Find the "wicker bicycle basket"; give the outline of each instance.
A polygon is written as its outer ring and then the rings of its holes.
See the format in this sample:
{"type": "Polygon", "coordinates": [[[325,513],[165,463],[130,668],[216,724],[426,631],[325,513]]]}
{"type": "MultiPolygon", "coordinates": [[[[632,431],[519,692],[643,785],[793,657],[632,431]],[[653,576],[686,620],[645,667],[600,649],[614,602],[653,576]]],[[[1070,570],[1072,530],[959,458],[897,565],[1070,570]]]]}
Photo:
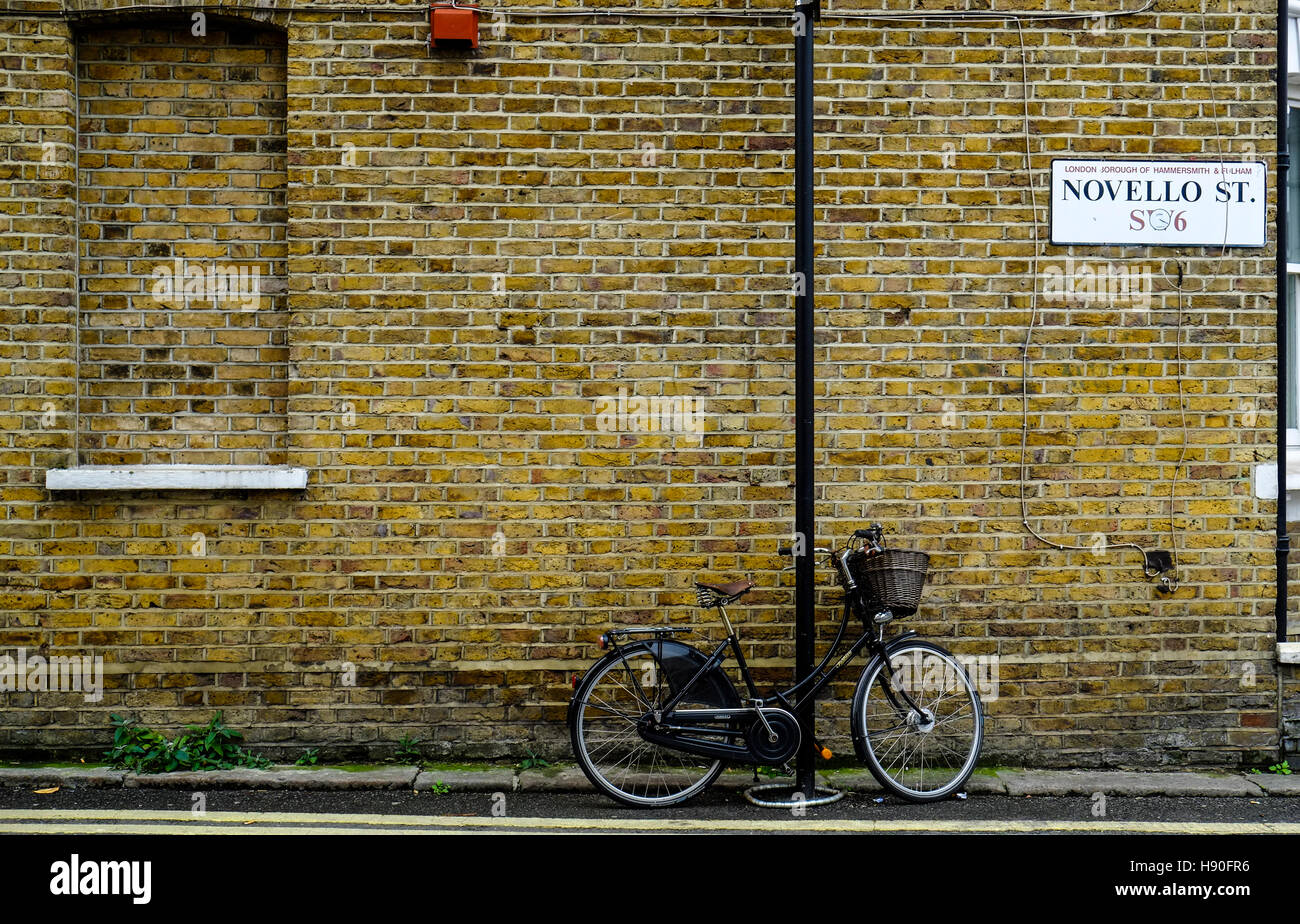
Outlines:
{"type": "Polygon", "coordinates": [[[929,556],[921,552],[902,550],[886,550],[873,556],[860,553],[849,558],[850,571],[855,581],[870,599],[888,606],[898,616],[910,615],[917,612],[928,566],[929,556]]]}

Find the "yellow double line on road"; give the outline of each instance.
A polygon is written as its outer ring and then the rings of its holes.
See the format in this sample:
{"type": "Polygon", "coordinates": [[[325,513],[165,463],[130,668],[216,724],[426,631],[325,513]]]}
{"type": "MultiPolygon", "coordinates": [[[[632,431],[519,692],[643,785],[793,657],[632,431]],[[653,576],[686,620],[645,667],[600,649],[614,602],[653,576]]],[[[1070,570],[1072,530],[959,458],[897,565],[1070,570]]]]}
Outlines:
{"type": "Polygon", "coordinates": [[[740,819],[519,817],[299,813],[207,812],[200,814],[179,810],[0,810],[0,834],[34,833],[51,834],[285,834],[296,835],[401,833],[405,834],[638,832],[647,833],[888,833],[1013,833],[1300,834],[1300,823],[1254,822],[1187,822],[1079,820],[936,820],[932,821],[786,818],[740,819]]]}

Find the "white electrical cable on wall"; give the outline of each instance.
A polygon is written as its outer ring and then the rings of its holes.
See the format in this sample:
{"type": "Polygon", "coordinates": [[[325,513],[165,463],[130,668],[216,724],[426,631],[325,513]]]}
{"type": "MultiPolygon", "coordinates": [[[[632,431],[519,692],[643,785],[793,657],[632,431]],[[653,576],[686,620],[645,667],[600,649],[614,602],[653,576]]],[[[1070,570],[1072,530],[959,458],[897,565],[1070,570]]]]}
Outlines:
{"type": "MultiPolygon", "coordinates": [[[[1022,80],[1023,134],[1027,183],[1030,192],[1033,239],[1031,262],[1030,320],[1027,324],[1022,352],[1021,373],[1022,418],[1020,456],[1019,496],[1023,526],[1033,537],[1057,550],[1094,551],[1092,545],[1077,545],[1057,542],[1047,538],[1035,529],[1030,521],[1025,490],[1027,480],[1027,452],[1029,392],[1028,385],[1029,354],[1038,314],[1037,296],[1039,275],[1038,266],[1041,248],[1038,203],[1032,164],[1029,104],[1030,88],[1027,70],[1027,52],[1022,21],[1016,19],[1016,24],[1020,56],[1020,67],[1022,80]]],[[[1132,548],[1143,556],[1143,573],[1152,576],[1146,566],[1147,556],[1145,549],[1135,543],[1108,544],[1106,548],[1132,548]]]]}
{"type": "MultiPolygon", "coordinates": [[[[1017,19],[1021,67],[1025,156],[1033,219],[1034,249],[1031,265],[1032,280],[1030,320],[1026,329],[1021,368],[1022,420],[1019,492],[1023,525],[1033,537],[1058,550],[1092,551],[1092,547],[1057,542],[1047,538],[1035,529],[1030,521],[1025,490],[1027,479],[1027,450],[1029,394],[1028,383],[1029,351],[1037,321],[1037,296],[1038,260],[1041,246],[1036,188],[1033,181],[1029,123],[1029,83],[1027,73],[1027,56],[1022,22],[1017,19]]],[[[1181,261],[1176,261],[1177,275],[1177,310],[1175,348],[1175,368],[1182,440],[1171,478],[1168,512],[1171,563],[1176,569],[1178,536],[1174,513],[1179,475],[1185,464],[1188,447],[1188,436],[1182,351],[1184,319],[1184,269],[1181,261]]],[[[1221,169],[1224,163],[1221,126],[1216,88],[1210,59],[1205,4],[1204,0],[1200,10],[1201,46],[1215,132],[1216,151],[1221,169]]],[[[1135,549],[1143,555],[1143,572],[1149,578],[1160,571],[1152,567],[1148,553],[1136,543],[1116,543],[1114,547],[1135,549]]],[[[1222,259],[1227,251],[1229,204],[1224,202],[1224,237],[1218,258],[1222,259]]]]}

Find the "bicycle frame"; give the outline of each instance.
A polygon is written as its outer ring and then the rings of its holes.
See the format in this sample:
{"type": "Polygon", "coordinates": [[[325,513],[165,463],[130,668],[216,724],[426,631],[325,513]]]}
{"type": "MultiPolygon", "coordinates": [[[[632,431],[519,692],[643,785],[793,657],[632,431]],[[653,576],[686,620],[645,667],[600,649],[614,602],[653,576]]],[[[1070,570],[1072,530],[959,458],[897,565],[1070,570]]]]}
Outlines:
{"type": "MultiPolygon", "coordinates": [[[[728,633],[686,683],[670,696],[668,701],[657,707],[643,700],[648,713],[653,711],[656,724],[671,716],[675,724],[662,726],[665,732],[702,732],[736,738],[744,733],[733,729],[721,729],[707,724],[759,717],[761,710],[778,707],[797,715],[796,708],[789,698],[816,697],[861,650],[867,648],[872,657],[887,658],[889,647],[918,635],[914,632],[905,632],[885,643],[883,639],[883,625],[877,625],[877,619],[889,611],[877,605],[878,612],[872,615],[872,602],[865,599],[853,581],[842,554],[838,560],[831,554],[845,591],[842,618],[834,640],[822,661],[806,678],[783,690],[777,690],[767,697],[760,697],[739,643],[739,638],[722,605],[716,606],[728,633]],[[747,706],[724,708],[694,708],[677,713],[677,708],[692,692],[701,679],[720,668],[726,660],[728,649],[733,653],[747,692],[747,706]],[[864,621],[865,631],[832,666],[831,662],[838,650],[854,610],[864,621]]],[[[882,679],[882,688],[892,706],[901,711],[923,711],[902,688],[895,691],[886,674],[882,679]],[[895,693],[905,702],[900,703],[895,693]]],[[[692,742],[697,747],[734,760],[746,760],[745,749],[732,744],[692,742]]],[[[616,632],[612,636],[648,633],[658,639],[675,633],[665,628],[616,632]]],[[[614,649],[622,655],[622,648],[615,640],[614,649]]],[[[814,729],[802,728],[803,733],[813,735],[814,729]]],[[[631,670],[623,654],[624,668],[631,670]]]]}

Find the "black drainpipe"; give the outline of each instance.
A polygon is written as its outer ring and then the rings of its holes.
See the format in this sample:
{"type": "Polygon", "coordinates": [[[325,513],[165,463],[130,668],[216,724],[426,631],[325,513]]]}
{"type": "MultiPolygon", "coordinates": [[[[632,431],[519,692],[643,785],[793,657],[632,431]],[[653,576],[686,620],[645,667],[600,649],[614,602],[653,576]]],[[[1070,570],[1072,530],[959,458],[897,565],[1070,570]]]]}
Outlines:
{"type": "Polygon", "coordinates": [[[1290,542],[1287,527],[1286,504],[1286,461],[1289,371],[1287,308],[1287,261],[1288,241],[1287,204],[1289,156],[1288,147],[1288,94],[1287,85],[1289,21],[1286,0],[1280,0],[1278,10],[1277,78],[1276,274],[1277,298],[1277,501],[1276,526],[1276,593],[1275,612],[1277,641],[1285,643],[1287,636],[1287,565],[1290,542]]]}

